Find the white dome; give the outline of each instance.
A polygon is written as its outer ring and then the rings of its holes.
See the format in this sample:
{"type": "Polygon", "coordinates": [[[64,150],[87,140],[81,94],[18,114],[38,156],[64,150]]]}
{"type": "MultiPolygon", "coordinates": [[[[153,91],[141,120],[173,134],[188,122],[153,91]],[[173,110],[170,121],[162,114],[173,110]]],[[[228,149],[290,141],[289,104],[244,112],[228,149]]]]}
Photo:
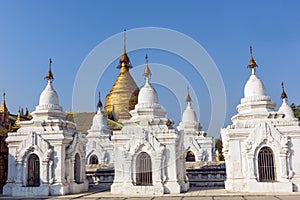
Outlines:
{"type": "Polygon", "coordinates": [[[42,93],[41,93],[39,101],[39,105],[59,105],[59,101],[58,97],[57,92],[53,89],[52,84],[50,80],[48,80],[48,83],[46,87],[42,93]]]}
{"type": "Polygon", "coordinates": [[[189,101],[186,109],[183,113],[182,118],[182,122],[196,122],[198,121],[197,118],[195,111],[192,108],[190,103],[189,101]]]}
{"type": "Polygon", "coordinates": [[[287,104],[286,99],[283,99],[283,101],[281,107],[279,108],[279,112],[281,112],[285,114],[285,117],[283,118],[289,118],[287,119],[294,118],[294,113],[291,107],[287,104]]]}
{"type": "Polygon", "coordinates": [[[99,107],[97,114],[93,117],[93,123],[91,129],[94,130],[102,130],[103,128],[107,128],[107,122],[106,118],[102,113],[99,107]]]}
{"type": "Polygon", "coordinates": [[[244,90],[244,97],[259,96],[266,96],[264,86],[261,80],[254,74],[252,74],[246,84],[244,90]]]}
{"type": "Polygon", "coordinates": [[[158,104],[158,97],[157,93],[154,88],[150,85],[148,81],[146,81],[146,83],[142,89],[140,90],[138,98],[138,104],[148,104],[152,105],[154,104],[158,104]]]}

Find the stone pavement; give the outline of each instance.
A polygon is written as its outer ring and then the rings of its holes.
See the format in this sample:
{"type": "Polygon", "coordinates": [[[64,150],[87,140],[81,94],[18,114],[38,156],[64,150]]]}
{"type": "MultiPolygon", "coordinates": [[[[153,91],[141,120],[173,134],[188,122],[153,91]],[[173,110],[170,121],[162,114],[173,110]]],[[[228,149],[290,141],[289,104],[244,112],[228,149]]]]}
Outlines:
{"type": "Polygon", "coordinates": [[[101,200],[136,200],[140,199],[149,200],[300,200],[300,192],[292,193],[243,193],[229,192],[223,189],[201,190],[197,188],[191,188],[187,193],[175,194],[168,194],[161,196],[157,195],[151,196],[131,196],[115,195],[110,193],[110,191],[104,189],[100,190],[91,190],[86,193],[74,194],[62,196],[48,196],[26,197],[11,197],[0,195],[0,199],[17,199],[21,200],[38,199],[64,200],[74,199],[101,200]]]}

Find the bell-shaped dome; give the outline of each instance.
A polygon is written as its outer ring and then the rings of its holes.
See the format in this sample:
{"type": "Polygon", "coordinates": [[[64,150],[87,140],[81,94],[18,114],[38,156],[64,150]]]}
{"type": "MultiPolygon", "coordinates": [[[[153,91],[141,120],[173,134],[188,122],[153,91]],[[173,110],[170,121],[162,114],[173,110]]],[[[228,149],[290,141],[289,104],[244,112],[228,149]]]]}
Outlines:
{"type": "Polygon", "coordinates": [[[142,89],[140,90],[138,98],[138,104],[148,104],[152,105],[154,104],[158,104],[158,95],[156,91],[147,80],[146,83],[142,89]]]}
{"type": "Polygon", "coordinates": [[[99,130],[106,129],[108,128],[107,124],[107,120],[105,116],[103,115],[101,110],[99,106],[97,113],[93,118],[93,123],[91,129],[92,130],[99,130]]]}
{"type": "Polygon", "coordinates": [[[182,122],[197,122],[198,120],[197,121],[197,116],[194,110],[192,109],[191,104],[192,103],[188,102],[187,106],[184,112],[183,113],[182,118],[182,122]]]}
{"type": "Polygon", "coordinates": [[[294,113],[291,107],[287,104],[286,99],[283,99],[283,101],[281,107],[279,108],[279,112],[280,112],[284,113],[285,117],[283,118],[291,119],[289,118],[294,118],[294,113]]]}
{"type": "Polygon", "coordinates": [[[59,105],[59,100],[57,92],[55,91],[52,85],[52,81],[50,80],[48,80],[48,83],[46,87],[43,91],[40,96],[39,103],[39,105],[59,105]]]}
{"type": "Polygon", "coordinates": [[[266,96],[266,95],[265,91],[264,86],[261,80],[253,73],[250,77],[246,84],[244,88],[244,97],[259,96],[266,96]]]}

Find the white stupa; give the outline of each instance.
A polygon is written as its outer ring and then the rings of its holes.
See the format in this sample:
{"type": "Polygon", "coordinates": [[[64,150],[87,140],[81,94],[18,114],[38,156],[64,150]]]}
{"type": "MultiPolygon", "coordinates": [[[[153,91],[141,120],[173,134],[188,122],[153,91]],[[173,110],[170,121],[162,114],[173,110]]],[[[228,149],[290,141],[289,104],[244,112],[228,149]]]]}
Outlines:
{"type": "Polygon", "coordinates": [[[115,174],[114,181],[111,187],[111,192],[115,194],[148,195],[170,193],[178,193],[187,191],[189,185],[186,177],[185,162],[185,151],[183,141],[183,135],[173,128],[173,122],[166,118],[166,113],[159,104],[157,93],[150,83],[151,72],[148,65],[148,60],[146,56],[147,62],[144,73],[146,81],[145,85],[141,89],[138,98],[138,104],[135,105],[135,109],[130,111],[131,119],[123,122],[124,126],[121,131],[114,131],[112,138],[114,145],[114,149],[115,161],[114,159],[115,174]]]}
{"type": "Polygon", "coordinates": [[[191,104],[192,100],[189,93],[189,88],[188,90],[188,94],[186,99],[187,105],[187,106],[182,115],[182,120],[177,128],[178,130],[183,132],[184,134],[184,144],[186,152],[186,161],[190,162],[207,161],[212,161],[214,160],[213,156],[214,144],[213,137],[207,137],[205,131],[202,130],[202,127],[198,120],[196,113],[193,109],[191,104]]]}
{"type": "Polygon", "coordinates": [[[221,130],[223,146],[223,153],[225,158],[227,179],[225,182],[225,190],[243,192],[287,192],[298,191],[300,187],[300,165],[298,157],[300,156],[300,128],[298,119],[295,118],[292,110],[286,101],[287,97],[284,88],[281,96],[282,100],[282,104],[278,111],[275,111],[275,105],[266,94],[263,83],[256,75],[256,69],[257,65],[252,55],[252,50],[250,47],[250,59],[248,67],[251,69],[251,75],[244,88],[244,98],[241,99],[241,103],[237,107],[238,113],[232,117],[232,124],[221,130]]]}
{"type": "Polygon", "coordinates": [[[100,99],[100,92],[99,94],[99,100],[97,106],[98,110],[94,117],[93,118],[93,122],[91,128],[86,132],[88,132],[87,136],[88,142],[86,146],[86,164],[113,164],[114,159],[113,158],[113,145],[110,139],[112,135],[112,131],[108,128],[106,116],[103,115],[102,110],[102,103],[100,99]]]}
{"type": "Polygon", "coordinates": [[[51,58],[50,60],[49,70],[45,78],[47,79],[47,85],[43,92],[41,93],[39,103],[32,115],[32,120],[20,122],[20,129],[16,132],[9,133],[6,140],[9,149],[8,172],[8,178],[7,183],[3,189],[3,195],[22,196],[51,195],[62,195],[70,193],[74,193],[83,192],[88,190],[88,183],[85,174],[85,148],[86,138],[75,130],[75,124],[66,120],[66,115],[59,103],[59,99],[57,94],[52,85],[53,79],[53,75],[51,71],[51,58]]]}

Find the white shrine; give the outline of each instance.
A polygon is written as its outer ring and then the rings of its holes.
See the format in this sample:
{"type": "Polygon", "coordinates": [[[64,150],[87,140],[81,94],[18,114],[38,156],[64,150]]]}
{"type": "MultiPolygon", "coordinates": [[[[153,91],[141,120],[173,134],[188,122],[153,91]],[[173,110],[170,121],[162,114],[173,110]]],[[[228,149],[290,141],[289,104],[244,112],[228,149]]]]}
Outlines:
{"type": "Polygon", "coordinates": [[[115,173],[114,181],[111,187],[111,192],[115,194],[140,194],[147,195],[170,193],[178,193],[187,191],[189,187],[189,183],[186,176],[184,139],[183,133],[173,128],[173,121],[166,118],[166,112],[163,110],[158,102],[158,97],[157,93],[149,81],[151,74],[148,64],[148,60],[146,55],[147,62],[144,73],[146,81],[145,85],[141,89],[138,98],[138,104],[135,105],[135,109],[129,112],[132,116],[129,120],[123,121],[124,127],[119,131],[114,132],[112,138],[114,145],[114,153],[115,157],[114,161],[115,173]]]}
{"type": "Polygon", "coordinates": [[[227,178],[225,185],[226,190],[241,192],[286,192],[299,191],[300,183],[300,128],[298,119],[295,118],[292,110],[286,101],[287,96],[283,90],[281,97],[282,99],[282,104],[278,111],[275,111],[275,103],[271,102],[270,97],[266,95],[263,83],[256,75],[256,63],[252,56],[252,50],[250,46],[250,61],[248,66],[252,72],[244,88],[244,98],[241,99],[241,103],[237,107],[238,113],[232,117],[232,124],[221,130],[223,145],[223,152],[225,157],[227,178]]]}
{"type": "Polygon", "coordinates": [[[179,130],[177,131],[182,131],[184,136],[184,144],[186,151],[186,161],[191,162],[198,162],[200,161],[205,162],[210,161],[214,161],[213,155],[214,143],[213,137],[207,137],[205,131],[202,130],[202,126],[201,125],[198,121],[197,116],[191,105],[192,100],[188,91],[187,99],[186,97],[187,106],[185,110],[182,115],[182,120],[177,128],[179,130]]]}
{"type": "Polygon", "coordinates": [[[62,107],[59,104],[58,96],[52,85],[53,77],[51,70],[51,59],[50,62],[50,68],[45,78],[48,80],[48,84],[40,96],[39,103],[32,115],[32,120],[20,122],[20,129],[16,132],[9,133],[6,140],[9,149],[8,170],[8,178],[7,183],[4,187],[3,191],[3,195],[22,196],[49,195],[60,195],[83,192],[88,190],[88,183],[85,173],[85,148],[86,140],[84,136],[75,130],[75,124],[66,120],[66,113],[62,111],[62,107]]]}
{"type": "Polygon", "coordinates": [[[100,100],[100,94],[99,92],[98,110],[93,119],[93,122],[91,128],[86,132],[88,132],[87,137],[86,135],[88,141],[86,147],[86,164],[113,164],[114,160],[113,153],[113,148],[114,150],[113,144],[110,139],[112,135],[112,131],[108,128],[106,116],[103,115],[101,108],[102,108],[102,104],[100,100]]]}

